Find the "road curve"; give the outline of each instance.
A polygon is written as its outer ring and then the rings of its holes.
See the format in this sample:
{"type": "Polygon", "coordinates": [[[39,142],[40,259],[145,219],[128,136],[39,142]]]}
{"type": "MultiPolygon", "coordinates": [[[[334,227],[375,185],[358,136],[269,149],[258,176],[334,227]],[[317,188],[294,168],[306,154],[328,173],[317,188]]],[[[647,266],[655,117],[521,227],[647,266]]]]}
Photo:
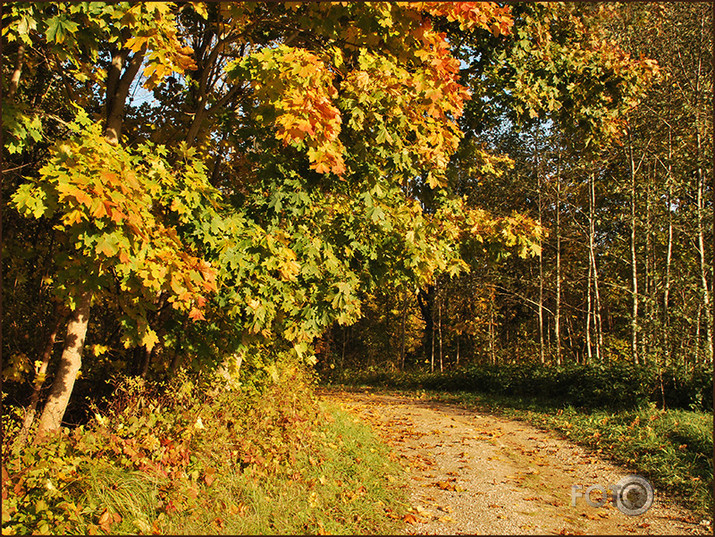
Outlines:
{"type": "Polygon", "coordinates": [[[602,507],[592,507],[580,496],[572,507],[572,485],[580,485],[583,492],[591,485],[610,486],[631,473],[599,458],[595,454],[556,435],[520,421],[504,419],[488,413],[465,409],[455,405],[404,396],[332,390],[324,390],[320,396],[368,422],[395,451],[409,475],[408,483],[411,511],[405,515],[405,534],[584,534],[685,535],[712,534],[711,528],[656,490],[653,505],[643,516],[627,516],[609,503],[602,507]]]}

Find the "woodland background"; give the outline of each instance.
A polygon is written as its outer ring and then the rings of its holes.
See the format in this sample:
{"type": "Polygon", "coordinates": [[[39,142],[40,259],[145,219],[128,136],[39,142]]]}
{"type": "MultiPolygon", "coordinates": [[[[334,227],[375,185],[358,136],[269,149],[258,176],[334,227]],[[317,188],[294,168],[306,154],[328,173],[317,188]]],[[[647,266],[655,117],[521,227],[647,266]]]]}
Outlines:
{"type": "Polygon", "coordinates": [[[187,374],[212,378],[208,385],[247,389],[307,368],[332,378],[399,371],[470,372],[460,382],[472,385],[488,371],[496,391],[552,376],[559,390],[577,377],[606,392],[611,378],[644,387],[636,402],[705,410],[712,406],[713,320],[713,11],[709,2],[587,3],[112,3],[6,3],[2,9],[2,118],[3,122],[2,247],[3,417],[13,417],[4,441],[16,451],[64,427],[84,424],[113,401],[124,377],[159,384],[176,399],[187,374]]]}

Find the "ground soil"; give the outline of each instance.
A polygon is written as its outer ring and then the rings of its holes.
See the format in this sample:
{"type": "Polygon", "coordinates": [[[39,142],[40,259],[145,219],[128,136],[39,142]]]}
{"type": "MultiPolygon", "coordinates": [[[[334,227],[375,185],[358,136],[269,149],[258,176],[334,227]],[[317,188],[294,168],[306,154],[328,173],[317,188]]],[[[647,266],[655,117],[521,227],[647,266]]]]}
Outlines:
{"type": "Polygon", "coordinates": [[[608,486],[633,473],[607,462],[595,454],[556,435],[520,421],[505,419],[486,412],[470,410],[454,405],[401,395],[377,394],[367,390],[358,392],[326,390],[321,395],[369,423],[394,450],[408,474],[407,484],[411,507],[405,516],[405,534],[613,534],[674,535],[713,534],[709,522],[683,508],[656,489],[653,506],[642,516],[626,516],[610,503],[600,508],[590,506],[580,497],[572,507],[572,485],[581,485],[583,491],[595,484],[608,486]]]}

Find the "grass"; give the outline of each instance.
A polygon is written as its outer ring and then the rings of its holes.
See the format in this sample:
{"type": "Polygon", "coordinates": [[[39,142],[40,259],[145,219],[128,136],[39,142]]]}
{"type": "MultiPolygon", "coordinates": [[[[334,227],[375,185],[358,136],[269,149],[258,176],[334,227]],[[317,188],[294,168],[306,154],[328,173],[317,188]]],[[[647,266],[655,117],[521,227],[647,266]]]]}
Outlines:
{"type": "Polygon", "coordinates": [[[335,407],[322,405],[326,422],[320,432],[297,452],[291,467],[271,476],[256,470],[223,472],[206,491],[199,510],[174,514],[165,519],[164,528],[167,533],[196,534],[216,533],[235,534],[388,534],[400,531],[399,522],[387,514],[399,511],[405,506],[404,492],[400,486],[400,467],[390,459],[387,447],[378,441],[371,429],[335,407]]]}
{"type": "Polygon", "coordinates": [[[140,532],[151,533],[152,526],[150,522],[154,513],[158,512],[161,504],[159,497],[159,491],[161,486],[166,484],[166,480],[143,472],[131,471],[113,466],[102,461],[86,465],[86,490],[78,503],[87,506],[101,506],[111,513],[120,513],[121,521],[112,528],[113,533],[122,534],[128,534],[140,532]]]}
{"type": "MultiPolygon", "coordinates": [[[[220,377],[204,379],[178,378],[162,392],[138,379],[128,379],[119,385],[108,406],[89,423],[40,444],[27,444],[17,452],[3,449],[2,534],[328,534],[389,534],[401,531],[402,515],[407,508],[401,468],[371,429],[340,409],[317,401],[311,376],[299,366],[287,364],[274,379],[264,379],[238,387],[220,385],[220,377]]],[[[20,425],[17,419],[3,440],[3,448],[9,446],[20,425]]]]}

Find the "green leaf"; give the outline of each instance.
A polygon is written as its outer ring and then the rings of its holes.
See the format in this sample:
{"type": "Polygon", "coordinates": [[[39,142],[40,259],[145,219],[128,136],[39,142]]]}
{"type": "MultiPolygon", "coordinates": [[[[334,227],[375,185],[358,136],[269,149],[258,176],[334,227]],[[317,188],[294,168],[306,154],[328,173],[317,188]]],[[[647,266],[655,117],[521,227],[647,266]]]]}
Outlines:
{"type": "Polygon", "coordinates": [[[73,34],[78,30],[79,26],[77,23],[67,20],[63,16],[57,15],[48,20],[47,23],[46,37],[49,42],[63,43],[67,37],[68,34],[73,34]]]}

